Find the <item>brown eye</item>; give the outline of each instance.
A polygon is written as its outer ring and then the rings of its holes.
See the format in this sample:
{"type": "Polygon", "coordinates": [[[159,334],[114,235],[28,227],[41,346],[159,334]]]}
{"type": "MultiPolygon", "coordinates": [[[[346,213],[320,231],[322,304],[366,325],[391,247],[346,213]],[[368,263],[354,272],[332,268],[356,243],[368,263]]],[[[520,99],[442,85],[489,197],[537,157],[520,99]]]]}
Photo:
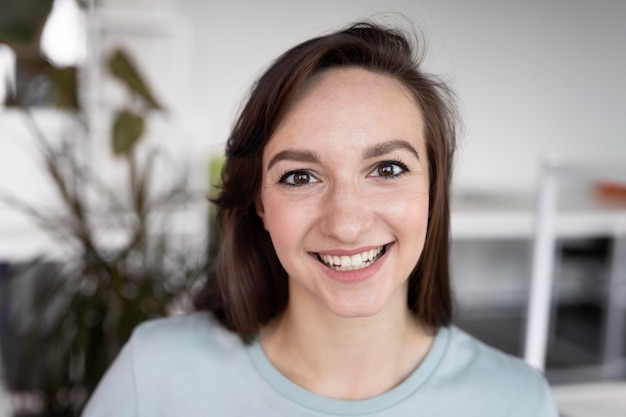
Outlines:
{"type": "Polygon", "coordinates": [[[306,184],[310,182],[310,175],[307,173],[297,173],[293,175],[293,183],[297,185],[299,185],[306,184]]]}
{"type": "Polygon", "coordinates": [[[392,178],[397,177],[408,171],[407,167],[403,164],[399,162],[390,161],[386,161],[377,165],[374,171],[371,175],[377,177],[388,178],[392,178]]]}
{"type": "Polygon", "coordinates": [[[395,172],[394,167],[394,165],[390,164],[384,164],[386,165],[379,166],[377,169],[378,176],[384,177],[389,176],[393,176],[395,172]]]}
{"type": "Polygon", "coordinates": [[[319,182],[319,180],[309,172],[305,170],[300,171],[291,171],[284,174],[279,181],[280,183],[291,186],[302,186],[307,185],[313,183],[319,182]]]}

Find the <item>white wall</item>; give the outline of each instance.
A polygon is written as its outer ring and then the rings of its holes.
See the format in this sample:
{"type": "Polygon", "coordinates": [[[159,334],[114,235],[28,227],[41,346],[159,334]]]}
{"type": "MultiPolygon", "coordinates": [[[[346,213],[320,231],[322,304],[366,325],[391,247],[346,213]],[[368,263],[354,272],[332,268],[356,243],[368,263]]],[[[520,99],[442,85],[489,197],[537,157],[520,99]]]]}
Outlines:
{"type": "Polygon", "coordinates": [[[454,183],[457,188],[530,189],[534,187],[538,160],[544,153],[555,152],[574,159],[626,159],[626,2],[619,0],[584,1],[580,0],[477,1],[455,0],[319,0],[312,2],[274,1],[232,1],[176,0],[176,9],[193,22],[193,104],[206,132],[206,143],[219,144],[225,141],[235,113],[251,82],[271,60],[287,48],[305,39],[343,25],[351,21],[387,11],[404,14],[426,33],[429,39],[428,69],[447,78],[459,94],[466,131],[460,150],[454,183]]]}
{"type": "MultiPolygon", "coordinates": [[[[376,17],[407,25],[406,17],[426,34],[429,45],[425,69],[446,78],[458,93],[466,130],[458,154],[454,185],[458,189],[531,190],[534,186],[540,157],[547,152],[555,152],[572,159],[610,160],[626,159],[626,2],[621,0],[598,0],[593,2],[578,0],[476,1],[454,0],[318,0],[314,2],[233,0],[105,0],[100,5],[139,12],[160,27],[159,12],[173,17],[157,38],[152,39],[139,31],[128,46],[169,110],[165,118],[151,126],[150,134],[157,137],[188,166],[197,187],[205,186],[206,164],[210,154],[222,149],[236,113],[252,82],[277,55],[299,42],[363,18],[376,17]],[[149,12],[158,12],[156,21],[148,16],[149,12]]],[[[26,142],[14,116],[0,112],[0,187],[20,190],[32,198],[41,198],[42,185],[27,165],[16,162],[26,157],[21,149],[26,142]]],[[[15,234],[1,232],[14,229],[6,211],[0,211],[0,240],[12,239],[7,245],[14,246],[15,234]]],[[[92,148],[95,165],[106,157],[107,144],[103,142],[92,148]]],[[[192,223],[188,230],[197,230],[192,223]]]]}

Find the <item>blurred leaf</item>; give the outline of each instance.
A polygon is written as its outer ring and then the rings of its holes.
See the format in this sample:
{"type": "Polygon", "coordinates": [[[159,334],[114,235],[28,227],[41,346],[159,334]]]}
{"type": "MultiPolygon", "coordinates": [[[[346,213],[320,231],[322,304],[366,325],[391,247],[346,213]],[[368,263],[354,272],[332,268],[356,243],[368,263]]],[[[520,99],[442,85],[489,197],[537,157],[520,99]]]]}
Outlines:
{"type": "Polygon", "coordinates": [[[8,96],[5,103],[10,106],[28,106],[53,105],[59,107],[77,109],[78,105],[75,69],[60,70],[53,67],[41,56],[40,49],[41,34],[52,9],[54,0],[0,0],[0,43],[7,44],[16,54],[18,68],[16,74],[17,78],[15,96],[8,96]]]}
{"type": "Polygon", "coordinates": [[[12,101],[8,104],[23,107],[31,107],[46,104],[50,104],[54,102],[54,86],[50,79],[51,64],[40,56],[32,57],[17,57],[16,64],[16,75],[15,94],[12,101]]]}
{"type": "Polygon", "coordinates": [[[56,104],[58,107],[78,109],[79,107],[78,94],[77,69],[74,67],[56,68],[52,67],[50,71],[50,77],[55,87],[56,97],[56,104]]]}
{"type": "Polygon", "coordinates": [[[133,92],[141,96],[152,109],[162,110],[161,106],[156,100],[134,64],[129,57],[124,51],[117,49],[109,60],[109,67],[113,75],[123,82],[133,92]]]}
{"type": "Polygon", "coordinates": [[[77,69],[73,67],[57,68],[40,56],[30,58],[17,58],[17,65],[15,93],[9,95],[7,106],[27,107],[50,106],[73,109],[79,109],[77,69]]]}
{"type": "Polygon", "coordinates": [[[52,8],[53,0],[0,0],[0,42],[11,46],[19,57],[25,53],[32,57],[34,52],[38,52],[39,48],[39,42],[44,25],[52,8]]]}
{"type": "Polygon", "coordinates": [[[221,155],[217,155],[210,158],[209,163],[209,172],[210,189],[209,196],[212,198],[216,198],[218,194],[220,188],[222,184],[222,177],[221,177],[223,166],[225,161],[225,157],[221,155]]]}
{"type": "Polygon", "coordinates": [[[118,156],[128,154],[144,132],[144,121],[143,117],[128,110],[123,110],[117,114],[113,127],[112,145],[114,154],[118,156]]]}

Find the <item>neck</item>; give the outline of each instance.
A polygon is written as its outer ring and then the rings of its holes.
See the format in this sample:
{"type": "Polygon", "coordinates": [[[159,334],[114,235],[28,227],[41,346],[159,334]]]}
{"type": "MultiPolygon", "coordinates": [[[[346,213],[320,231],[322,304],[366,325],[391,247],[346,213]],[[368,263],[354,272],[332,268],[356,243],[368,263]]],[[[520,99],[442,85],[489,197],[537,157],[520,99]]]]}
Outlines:
{"type": "Polygon", "coordinates": [[[329,312],[311,314],[310,310],[305,314],[290,305],[278,319],[261,333],[261,343],[270,361],[289,379],[312,392],[329,397],[348,400],[354,400],[368,398],[384,393],[399,384],[413,372],[426,355],[432,343],[432,334],[402,304],[404,308],[386,309],[371,317],[347,318],[338,317],[329,312]]]}

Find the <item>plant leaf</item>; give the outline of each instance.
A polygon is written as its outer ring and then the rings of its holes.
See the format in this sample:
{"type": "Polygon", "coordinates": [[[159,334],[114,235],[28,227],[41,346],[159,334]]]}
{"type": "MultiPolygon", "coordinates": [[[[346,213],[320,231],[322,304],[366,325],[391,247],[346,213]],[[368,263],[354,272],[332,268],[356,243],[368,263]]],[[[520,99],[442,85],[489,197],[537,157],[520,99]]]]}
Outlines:
{"type": "Polygon", "coordinates": [[[210,189],[209,194],[210,198],[216,198],[222,185],[222,171],[225,161],[225,157],[221,155],[216,155],[211,157],[209,161],[209,175],[210,189]]]}
{"type": "Polygon", "coordinates": [[[53,0],[0,0],[0,42],[8,45],[15,49],[18,56],[24,48],[30,50],[38,50],[39,46],[39,41],[43,27],[52,8],[53,0]]]}
{"type": "Polygon", "coordinates": [[[79,108],[77,77],[77,71],[75,67],[67,67],[65,68],[51,68],[50,73],[50,77],[55,87],[55,92],[57,93],[56,100],[56,105],[59,107],[77,109],[79,108]]]}
{"type": "Polygon", "coordinates": [[[158,110],[162,110],[161,106],[157,101],[147,85],[143,79],[135,65],[127,54],[123,50],[119,49],[114,52],[109,61],[109,68],[112,74],[125,84],[131,91],[142,97],[151,108],[158,110]]]}
{"type": "Polygon", "coordinates": [[[116,116],[112,132],[112,143],[113,151],[116,156],[126,155],[129,154],[135,144],[139,139],[143,133],[144,129],[144,120],[142,116],[132,112],[129,110],[122,110],[116,116]]]}
{"type": "Polygon", "coordinates": [[[79,109],[77,68],[73,67],[57,68],[40,56],[30,58],[18,58],[16,62],[17,68],[15,89],[8,94],[7,105],[21,107],[55,106],[62,108],[75,110],[79,109]]]}

